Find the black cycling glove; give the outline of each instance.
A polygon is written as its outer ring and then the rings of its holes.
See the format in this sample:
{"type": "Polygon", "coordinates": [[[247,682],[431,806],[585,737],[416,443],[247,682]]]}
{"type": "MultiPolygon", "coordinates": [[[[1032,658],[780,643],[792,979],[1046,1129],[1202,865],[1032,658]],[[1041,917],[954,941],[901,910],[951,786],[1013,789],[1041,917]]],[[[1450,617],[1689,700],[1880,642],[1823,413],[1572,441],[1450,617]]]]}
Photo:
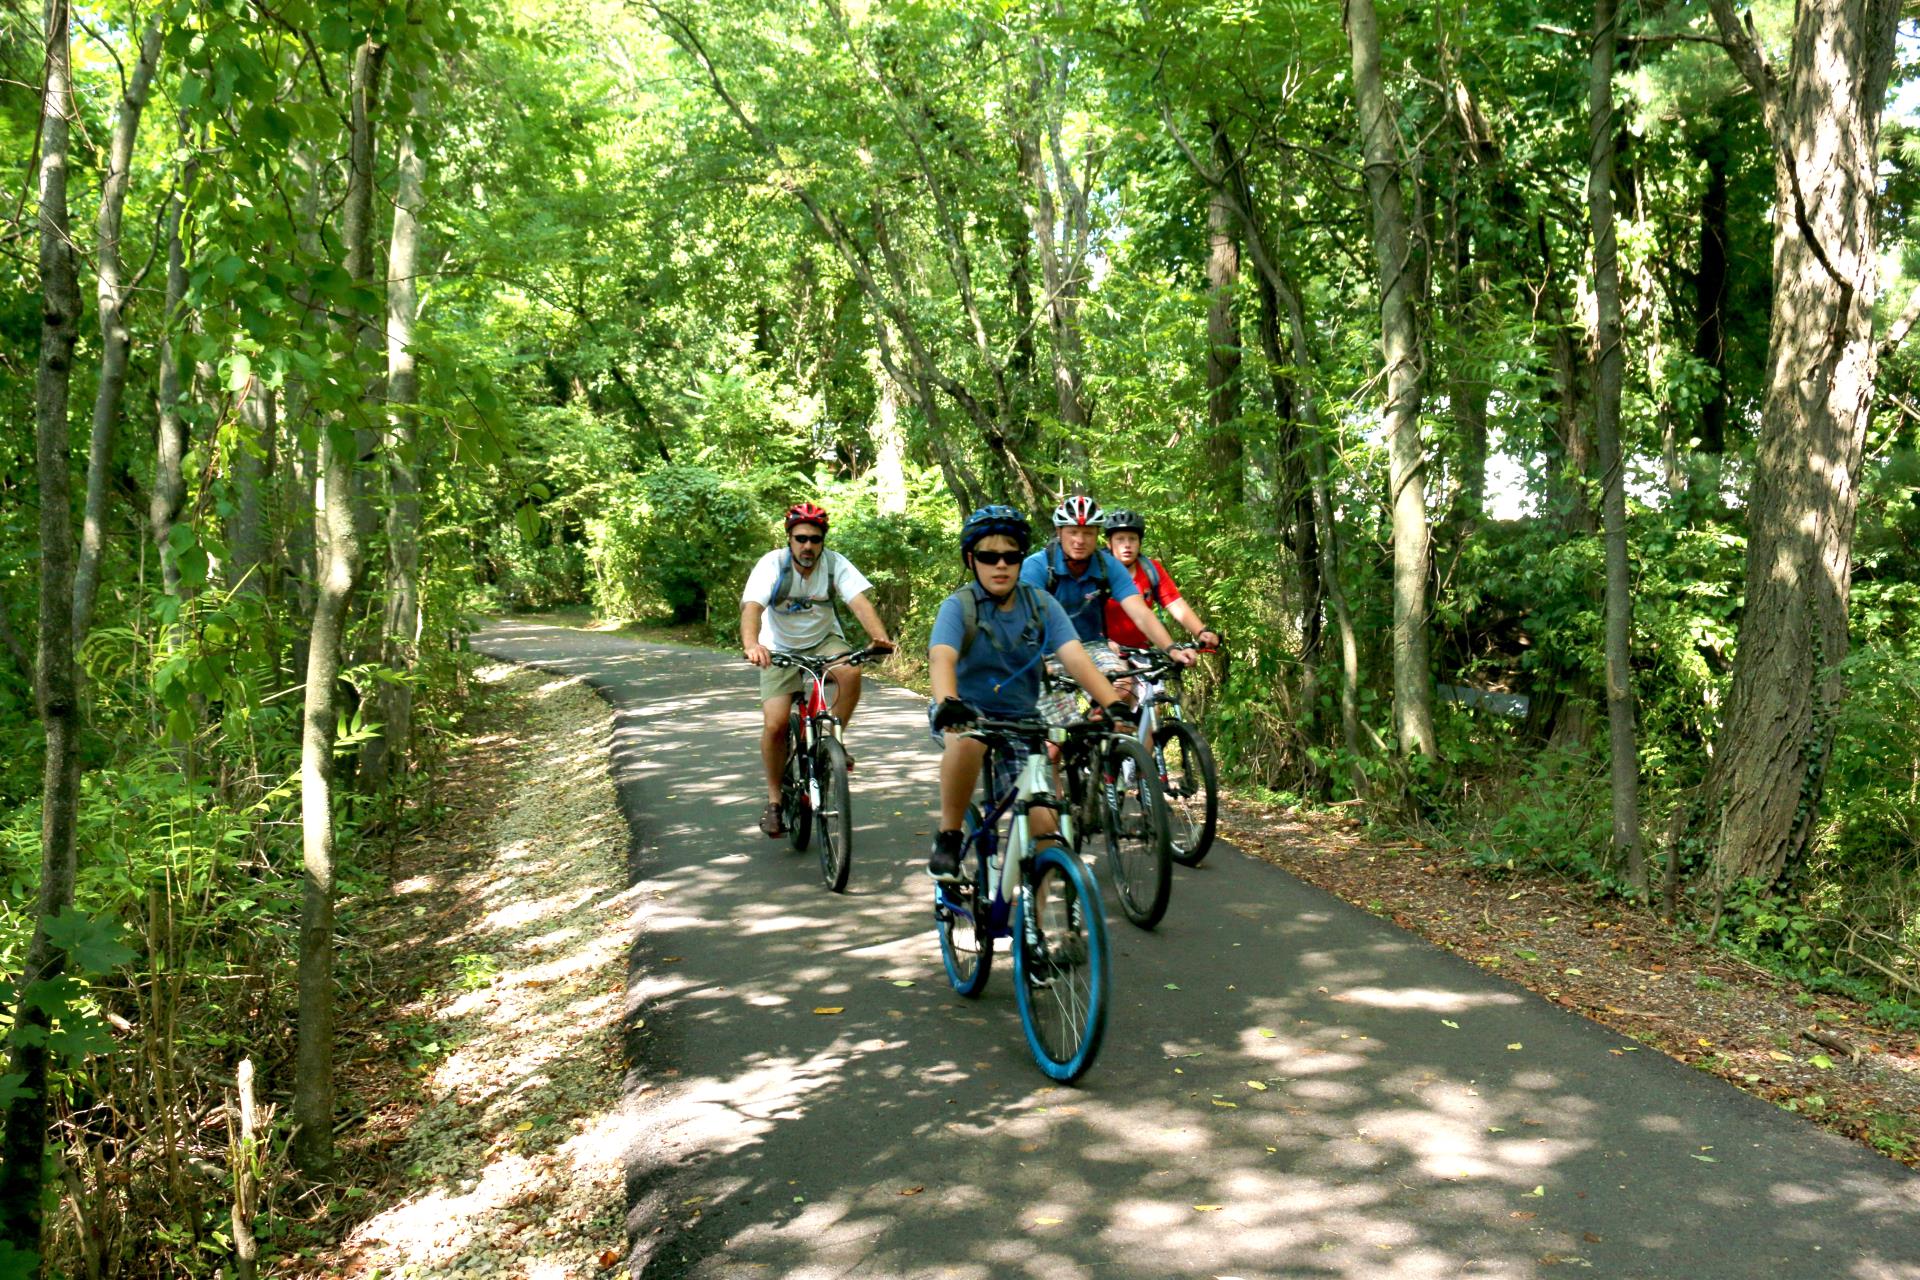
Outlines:
{"type": "Polygon", "coordinates": [[[1117,729],[1134,727],[1137,723],[1137,712],[1125,700],[1117,700],[1102,708],[1107,720],[1117,729]]]}
{"type": "Polygon", "coordinates": [[[938,731],[959,727],[971,723],[979,718],[977,711],[956,697],[950,697],[941,701],[936,708],[932,720],[933,728],[938,731]]]}

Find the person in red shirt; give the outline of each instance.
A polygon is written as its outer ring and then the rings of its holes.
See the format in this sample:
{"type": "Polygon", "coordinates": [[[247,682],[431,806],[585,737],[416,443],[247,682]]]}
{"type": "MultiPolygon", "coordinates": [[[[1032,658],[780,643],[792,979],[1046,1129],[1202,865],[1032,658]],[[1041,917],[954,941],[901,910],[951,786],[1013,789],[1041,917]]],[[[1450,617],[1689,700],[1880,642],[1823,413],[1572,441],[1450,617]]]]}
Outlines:
{"type": "MultiPolygon", "coordinates": [[[[1137,586],[1150,605],[1162,608],[1205,648],[1217,648],[1221,637],[1206,625],[1182,595],[1162,562],[1140,555],[1145,528],[1144,516],[1128,509],[1109,513],[1105,528],[1108,549],[1130,571],[1137,586]]],[[[1107,639],[1116,645],[1138,648],[1151,648],[1151,642],[1124,610],[1109,600],[1106,606],[1107,639]]]]}

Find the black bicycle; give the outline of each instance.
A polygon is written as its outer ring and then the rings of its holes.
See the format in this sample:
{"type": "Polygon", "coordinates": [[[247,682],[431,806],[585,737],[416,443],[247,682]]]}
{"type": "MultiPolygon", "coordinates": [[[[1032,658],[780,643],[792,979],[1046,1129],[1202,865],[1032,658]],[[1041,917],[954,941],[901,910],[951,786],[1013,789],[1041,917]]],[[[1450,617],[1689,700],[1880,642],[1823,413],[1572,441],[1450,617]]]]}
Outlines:
{"type": "MultiPolygon", "coordinates": [[[[1183,718],[1180,682],[1185,670],[1160,650],[1123,648],[1118,651],[1130,664],[1138,705],[1137,742],[1151,753],[1165,803],[1172,859],[1185,867],[1199,866],[1214,842],[1218,819],[1218,787],[1216,766],[1209,744],[1197,725],[1183,718]]],[[[1202,653],[1219,651],[1179,645],[1202,653]]]]}
{"type": "Polygon", "coordinates": [[[800,669],[808,677],[805,689],[793,693],[781,790],[781,808],[791,846],[797,853],[807,850],[816,820],[821,828],[818,853],[823,881],[834,892],[844,892],[850,876],[853,832],[846,751],[840,739],[841,723],[833,713],[827,693],[827,672],[834,667],[855,666],[890,652],[868,647],[849,654],[822,657],[774,650],[770,657],[773,665],[800,669]]]}
{"type": "MultiPolygon", "coordinates": [[[[1106,731],[1097,720],[1079,722],[1095,731],[1071,733],[1059,748],[1066,787],[1065,832],[1077,852],[1094,830],[1104,833],[1108,873],[1124,916],[1143,930],[1155,927],[1167,912],[1171,889],[1171,855],[1166,806],[1152,753],[1131,735],[1106,731]]],[[[1057,693],[1079,692],[1073,680],[1049,673],[1047,681],[1057,693]]]]}

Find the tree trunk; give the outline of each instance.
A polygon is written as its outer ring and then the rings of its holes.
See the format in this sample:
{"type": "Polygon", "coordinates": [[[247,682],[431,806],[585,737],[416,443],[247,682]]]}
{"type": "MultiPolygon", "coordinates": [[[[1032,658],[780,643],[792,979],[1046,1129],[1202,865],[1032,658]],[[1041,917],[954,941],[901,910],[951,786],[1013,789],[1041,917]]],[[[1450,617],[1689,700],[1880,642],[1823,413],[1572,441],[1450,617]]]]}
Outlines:
{"type": "Polygon", "coordinates": [[[1413,269],[1408,222],[1399,180],[1398,132],[1383,86],[1377,17],[1373,0],[1346,0],[1345,14],[1372,217],[1387,384],[1385,428],[1390,450],[1390,503],[1394,557],[1393,590],[1394,712],[1398,748],[1402,754],[1434,755],[1433,684],[1429,652],[1427,591],[1430,563],[1430,534],[1425,507],[1424,460],[1419,423],[1425,371],[1413,291],[1418,277],[1413,269]]]}
{"type": "MultiPolygon", "coordinates": [[[[393,671],[409,676],[417,658],[420,602],[418,593],[420,508],[414,404],[418,397],[412,338],[418,310],[419,214],[423,199],[425,161],[416,140],[425,127],[425,94],[416,89],[411,102],[412,128],[402,128],[398,141],[397,180],[389,252],[386,314],[388,427],[385,458],[391,503],[387,519],[388,575],[383,623],[382,663],[393,671]]],[[[411,753],[412,685],[404,681],[382,682],[379,687],[381,736],[370,745],[367,758],[368,785],[382,790],[394,776],[404,776],[411,753]]]]}
{"type": "Polygon", "coordinates": [[[1747,877],[1768,885],[1808,849],[1817,828],[1824,777],[1844,685],[1838,669],[1847,652],[1850,563],[1864,435],[1873,402],[1877,355],[1872,326],[1877,282],[1874,213],[1879,125],[1891,67],[1899,6],[1895,0],[1803,0],[1797,7],[1788,75],[1780,82],[1727,0],[1712,0],[1714,16],[1731,54],[1759,95],[1774,150],[1776,202],[1768,379],[1749,512],[1745,598],[1732,677],[1707,788],[1713,839],[1710,879],[1721,889],[1747,877]]]}
{"type": "Polygon", "coordinates": [[[1207,277],[1209,293],[1207,317],[1208,346],[1205,369],[1210,430],[1205,451],[1209,470],[1221,486],[1220,496],[1224,505],[1237,506],[1244,502],[1244,456],[1239,432],[1241,341],[1234,305],[1240,270],[1240,245],[1228,187],[1236,182],[1237,158],[1222,126],[1215,120],[1208,124],[1216,163],[1226,181],[1213,187],[1208,204],[1208,243],[1207,277]]]}
{"type": "MultiPolygon", "coordinates": [[[[355,430],[344,413],[319,431],[315,515],[316,538],[323,546],[308,648],[301,769],[304,887],[298,966],[298,1016],[291,1152],[296,1167],[310,1180],[326,1177],[333,1163],[333,988],[334,845],[332,821],[333,746],[338,708],[338,679],[347,612],[361,570],[363,529],[354,490],[355,430]]],[[[351,82],[351,136],[349,184],[342,218],[347,273],[359,284],[372,284],[373,117],[385,47],[367,42],[356,51],[351,82]]]]}
{"type": "Polygon", "coordinates": [[[71,507],[69,389],[80,307],[67,199],[70,124],[73,114],[68,0],[48,0],[44,10],[45,54],[39,142],[38,219],[42,330],[36,378],[36,448],[39,507],[39,647],[35,695],[45,735],[40,879],[35,927],[18,979],[7,1074],[17,1076],[18,1094],[7,1104],[0,1148],[0,1241],[23,1253],[39,1252],[44,1159],[50,1119],[48,1034],[51,1016],[42,1003],[24,998],[38,985],[60,976],[64,958],[48,937],[47,922],[72,904],[75,873],[75,844],[81,759],[78,747],[80,712],[73,626],[75,565],[71,507]]]}
{"type": "Polygon", "coordinates": [[[1708,178],[1700,199],[1699,266],[1694,276],[1696,324],[1691,354],[1711,371],[1714,382],[1702,406],[1699,427],[1699,451],[1717,458],[1725,452],[1725,424],[1728,399],[1725,381],[1725,334],[1724,315],[1729,283],[1728,234],[1728,145],[1724,131],[1717,131],[1697,143],[1694,154],[1706,166],[1708,178]]]}
{"type": "Polygon", "coordinates": [[[74,633],[76,645],[83,642],[89,630],[96,599],[103,546],[107,481],[128,371],[131,340],[124,313],[128,293],[120,244],[133,147],[159,58],[163,32],[160,18],[156,15],[143,35],[131,77],[126,82],[111,136],[97,222],[97,293],[101,343],[100,372],[93,409],[82,536],[75,576],[74,633]]]}
{"type": "Polygon", "coordinates": [[[229,562],[227,580],[232,589],[264,600],[271,597],[263,578],[270,570],[265,489],[273,470],[277,431],[275,394],[256,375],[240,406],[241,433],[237,439],[231,466],[235,495],[235,511],[228,525],[229,562]]]}
{"type": "MultiPolygon", "coordinates": [[[[189,192],[198,163],[191,159],[182,166],[179,190],[171,197],[166,218],[167,262],[164,317],[158,355],[159,375],[154,479],[149,502],[149,524],[161,564],[163,588],[168,596],[179,597],[181,575],[172,539],[173,530],[184,506],[186,491],[183,469],[187,445],[187,428],[182,412],[183,389],[178,337],[188,326],[183,307],[188,281],[184,260],[183,220],[189,192]]],[[[187,146],[188,132],[183,122],[181,133],[182,147],[187,146]]]]}
{"type": "Polygon", "coordinates": [[[901,396],[899,386],[883,370],[876,367],[876,414],[872,431],[876,460],[876,504],[880,514],[904,514],[908,506],[908,493],[904,467],[905,453],[905,430],[900,420],[901,396]]]}
{"type": "Polygon", "coordinates": [[[1640,835],[1637,786],[1638,767],[1630,666],[1631,600],[1620,419],[1624,372],[1620,279],[1613,200],[1615,125],[1611,86],[1617,59],[1618,19],[1614,0],[1596,0],[1590,74],[1590,153],[1588,192],[1594,254],[1597,329],[1595,359],[1595,430],[1601,459],[1605,562],[1605,637],[1606,701],[1609,725],[1613,853],[1625,865],[1629,880],[1644,900],[1647,888],[1640,835]]]}

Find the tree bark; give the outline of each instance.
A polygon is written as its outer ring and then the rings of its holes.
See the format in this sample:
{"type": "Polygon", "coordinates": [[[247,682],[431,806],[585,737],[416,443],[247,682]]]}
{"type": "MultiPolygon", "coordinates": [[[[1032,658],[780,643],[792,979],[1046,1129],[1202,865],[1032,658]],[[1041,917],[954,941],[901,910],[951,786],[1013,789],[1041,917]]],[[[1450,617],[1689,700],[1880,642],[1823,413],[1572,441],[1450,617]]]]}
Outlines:
{"type": "Polygon", "coordinates": [[[231,467],[235,494],[235,511],[228,525],[229,561],[227,581],[234,590],[265,600],[271,596],[263,579],[270,571],[266,485],[273,471],[277,437],[276,396],[257,375],[245,394],[240,409],[241,432],[235,446],[231,467]]]}
{"type": "Polygon", "coordinates": [[[1751,29],[1735,17],[1729,0],[1712,0],[1711,8],[1731,56],[1757,92],[1774,152],[1776,196],[1768,381],[1751,492],[1745,598],[1731,683],[1706,787],[1713,842],[1709,879],[1722,890],[1745,878],[1769,885],[1807,851],[1817,830],[1824,778],[1844,685],[1838,669],[1847,652],[1850,563],[1864,435],[1873,403],[1877,358],[1872,319],[1878,289],[1874,213],[1879,132],[1899,10],[1897,0],[1803,0],[1797,7],[1787,76],[1779,81],[1751,29]]]}
{"type": "Polygon", "coordinates": [[[1418,274],[1413,270],[1408,221],[1399,180],[1398,130],[1383,87],[1377,17],[1373,0],[1346,0],[1344,16],[1351,49],[1354,84],[1369,195],[1381,311],[1387,390],[1385,428],[1390,450],[1390,503],[1394,557],[1393,590],[1394,716],[1399,752],[1434,756],[1433,687],[1429,648],[1427,590],[1430,566],[1430,534],[1425,507],[1425,464],[1418,419],[1426,375],[1413,295],[1418,274]]]}
{"type": "MultiPolygon", "coordinates": [[[[178,339],[188,326],[183,304],[188,284],[183,233],[184,211],[198,163],[191,159],[182,166],[179,190],[172,196],[166,217],[167,261],[164,316],[158,356],[159,374],[154,480],[149,499],[149,525],[161,565],[163,588],[168,596],[179,597],[181,574],[171,536],[184,505],[186,490],[183,468],[187,446],[187,427],[182,413],[183,387],[178,339]]],[[[183,121],[181,132],[182,147],[187,146],[188,132],[183,121]]]]}
{"type": "MultiPolygon", "coordinates": [[[[322,565],[316,586],[306,670],[301,780],[304,885],[298,968],[298,1013],[291,1153],[296,1167],[310,1180],[325,1177],[333,1164],[333,999],[334,835],[332,823],[333,746],[338,708],[338,680],[346,618],[362,565],[362,519],[354,489],[354,465],[359,447],[352,421],[343,413],[319,431],[315,512],[316,539],[322,544],[322,565]]],[[[343,213],[345,268],[351,278],[364,286],[372,282],[373,116],[386,47],[368,41],[356,51],[350,87],[351,109],[349,183],[343,213]]],[[[363,317],[351,321],[365,331],[363,317]]]]}
{"type": "Polygon", "coordinates": [[[1624,463],[1620,426],[1624,373],[1620,277],[1613,201],[1615,130],[1612,84],[1617,58],[1619,17],[1613,0],[1595,0],[1594,34],[1591,54],[1588,194],[1594,256],[1596,305],[1595,430],[1600,454],[1605,555],[1605,624],[1606,702],[1609,722],[1612,848],[1643,901],[1647,891],[1638,810],[1638,766],[1631,681],[1631,597],[1624,489],[1624,463]]]}
{"type": "MultiPolygon", "coordinates": [[[[383,622],[382,663],[392,671],[409,677],[417,657],[420,603],[418,594],[420,505],[414,402],[418,399],[413,334],[418,311],[419,215],[424,197],[425,159],[416,142],[425,125],[425,94],[416,89],[411,102],[412,128],[402,128],[398,139],[397,180],[389,251],[386,311],[388,429],[384,454],[391,502],[387,519],[388,577],[383,622]]],[[[412,685],[405,680],[380,683],[378,700],[382,731],[367,753],[368,784],[378,790],[406,771],[411,753],[412,685]]]]}
{"type": "Polygon", "coordinates": [[[69,0],[47,0],[44,10],[45,78],[41,101],[37,216],[42,325],[35,389],[37,474],[39,490],[39,646],[35,696],[45,735],[42,793],[41,864],[35,928],[18,979],[7,1074],[18,1076],[19,1094],[7,1105],[0,1147],[0,1239],[20,1252],[39,1252],[44,1156],[50,1121],[48,1011],[24,998],[36,985],[60,976],[64,958],[47,933],[47,922],[72,904],[75,875],[75,844],[81,760],[78,745],[80,710],[73,626],[75,560],[71,509],[69,391],[80,306],[67,196],[70,126],[73,115],[69,0]]]}
{"type": "Polygon", "coordinates": [[[89,631],[96,600],[104,539],[106,488],[128,372],[131,336],[124,316],[128,295],[120,246],[133,147],[159,59],[163,30],[157,13],[143,35],[131,77],[126,81],[111,135],[97,221],[97,294],[102,355],[92,419],[82,535],[75,575],[74,616],[75,644],[82,643],[89,631]]]}
{"type": "Polygon", "coordinates": [[[1220,482],[1222,502],[1233,507],[1244,503],[1244,455],[1239,434],[1241,339],[1234,306],[1240,271],[1240,244],[1230,203],[1229,184],[1235,182],[1238,160],[1222,125],[1216,120],[1208,123],[1216,163],[1227,180],[1213,187],[1208,204],[1208,244],[1207,276],[1209,295],[1207,318],[1208,347],[1205,368],[1210,432],[1205,450],[1210,473],[1220,482]]]}

